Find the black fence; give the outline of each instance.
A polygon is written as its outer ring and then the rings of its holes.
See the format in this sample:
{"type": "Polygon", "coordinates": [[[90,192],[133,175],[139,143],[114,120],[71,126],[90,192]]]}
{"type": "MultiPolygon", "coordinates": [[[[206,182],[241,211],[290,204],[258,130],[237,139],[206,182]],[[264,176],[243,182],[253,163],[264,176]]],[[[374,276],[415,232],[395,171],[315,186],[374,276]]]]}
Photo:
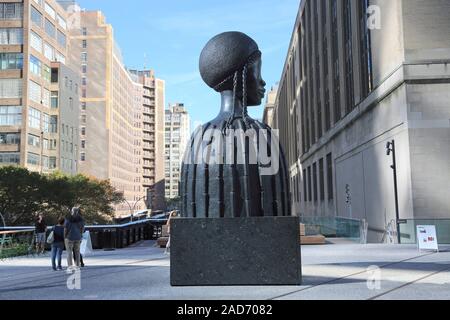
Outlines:
{"type": "MultiPolygon", "coordinates": [[[[106,225],[86,226],[86,228],[90,233],[93,249],[119,249],[124,248],[141,241],[148,240],[157,240],[162,234],[162,226],[167,223],[167,218],[161,219],[148,219],[131,222],[125,224],[111,225],[106,225]]],[[[7,227],[3,228],[0,228],[0,231],[29,230],[33,230],[33,227],[7,227]]],[[[50,233],[51,228],[49,228],[48,233],[50,233]]]]}

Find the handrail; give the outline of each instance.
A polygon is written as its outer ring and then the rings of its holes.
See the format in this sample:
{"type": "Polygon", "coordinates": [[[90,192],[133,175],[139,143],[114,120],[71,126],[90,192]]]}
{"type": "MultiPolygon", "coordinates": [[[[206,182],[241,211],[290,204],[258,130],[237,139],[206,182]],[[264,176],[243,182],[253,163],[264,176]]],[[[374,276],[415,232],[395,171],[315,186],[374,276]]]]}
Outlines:
{"type": "Polygon", "coordinates": [[[18,234],[22,233],[31,232],[34,230],[25,230],[21,229],[23,230],[9,231],[0,231],[0,235],[5,235],[18,234]]]}
{"type": "MultiPolygon", "coordinates": [[[[167,222],[167,219],[154,219],[150,218],[150,219],[141,220],[127,223],[125,224],[103,225],[95,225],[87,226],[84,228],[91,229],[109,229],[120,228],[124,228],[141,224],[152,223],[161,223],[167,222]]],[[[19,227],[0,227],[0,231],[3,230],[13,230],[11,231],[18,230],[26,230],[26,231],[35,229],[35,227],[29,226],[23,226],[19,227]]],[[[47,229],[51,228],[53,227],[47,227],[47,229]]]]}

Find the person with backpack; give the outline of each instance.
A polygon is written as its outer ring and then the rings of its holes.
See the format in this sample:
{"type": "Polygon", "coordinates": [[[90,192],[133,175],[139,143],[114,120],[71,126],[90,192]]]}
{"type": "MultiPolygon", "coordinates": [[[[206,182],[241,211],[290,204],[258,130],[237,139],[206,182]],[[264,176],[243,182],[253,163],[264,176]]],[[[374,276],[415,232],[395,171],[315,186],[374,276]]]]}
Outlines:
{"type": "Polygon", "coordinates": [[[80,264],[80,247],[84,231],[85,225],[81,212],[80,208],[73,208],[71,212],[71,216],[66,219],[64,235],[67,253],[68,271],[72,271],[74,262],[75,262],[75,268],[79,270],[80,264]]]}
{"type": "Polygon", "coordinates": [[[62,259],[62,255],[64,248],[64,229],[65,219],[61,217],[58,221],[58,224],[53,227],[52,232],[49,238],[53,237],[51,244],[51,255],[52,267],[54,271],[62,270],[62,264],[61,266],[62,259]],[[56,261],[57,260],[58,264],[56,267],[56,261]]]}

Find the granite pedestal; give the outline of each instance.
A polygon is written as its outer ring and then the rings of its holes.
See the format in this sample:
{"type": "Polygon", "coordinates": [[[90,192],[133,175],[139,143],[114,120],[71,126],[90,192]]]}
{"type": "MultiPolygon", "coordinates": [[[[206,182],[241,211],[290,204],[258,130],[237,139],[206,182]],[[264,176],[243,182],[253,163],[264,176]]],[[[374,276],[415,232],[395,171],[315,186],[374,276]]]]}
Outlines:
{"type": "Polygon", "coordinates": [[[255,217],[253,218],[222,218],[218,219],[186,218],[179,218],[172,220],[171,229],[171,286],[224,286],[237,285],[241,286],[250,285],[300,285],[301,281],[300,231],[298,217],[255,217]]]}

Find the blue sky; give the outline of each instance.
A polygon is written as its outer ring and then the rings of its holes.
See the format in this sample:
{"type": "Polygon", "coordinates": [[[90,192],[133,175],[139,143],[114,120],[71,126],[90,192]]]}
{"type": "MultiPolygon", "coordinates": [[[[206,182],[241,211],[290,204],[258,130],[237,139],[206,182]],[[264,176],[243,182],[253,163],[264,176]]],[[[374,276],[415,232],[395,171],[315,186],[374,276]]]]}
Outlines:
{"type": "MultiPolygon", "coordinates": [[[[107,22],[113,25],[116,40],[121,48],[125,63],[129,68],[142,68],[146,66],[155,70],[156,76],[166,81],[166,107],[169,102],[180,102],[185,103],[194,124],[211,120],[218,114],[220,106],[220,96],[204,84],[198,72],[198,60],[201,50],[210,38],[219,33],[226,31],[242,31],[255,39],[263,53],[263,77],[267,83],[267,90],[280,79],[300,0],[230,0],[226,1],[208,0],[130,0],[126,2],[107,0],[79,0],[80,7],[90,10],[102,10],[106,16],[107,22]]],[[[261,118],[263,107],[249,109],[252,117],[261,118]]]]}

